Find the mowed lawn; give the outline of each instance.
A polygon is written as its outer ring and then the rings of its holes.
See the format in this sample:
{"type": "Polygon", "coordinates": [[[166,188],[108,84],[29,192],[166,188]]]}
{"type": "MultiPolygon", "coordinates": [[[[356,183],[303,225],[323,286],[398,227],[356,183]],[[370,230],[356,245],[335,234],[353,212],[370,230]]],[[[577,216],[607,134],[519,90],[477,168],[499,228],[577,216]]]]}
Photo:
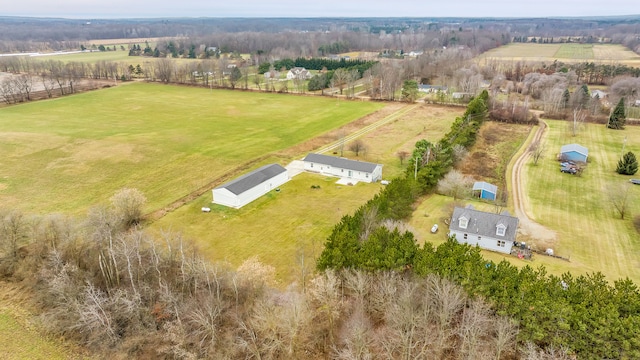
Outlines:
{"type": "MultiPolygon", "coordinates": [[[[612,191],[623,191],[631,177],[619,175],[615,172],[616,165],[621,156],[626,136],[625,152],[631,151],[640,156],[640,127],[628,126],[624,131],[608,130],[604,125],[588,124],[573,138],[567,130],[567,122],[546,120],[549,125],[549,130],[544,139],[546,151],[543,158],[536,167],[532,163],[526,164],[527,187],[525,191],[530,200],[530,213],[534,215],[536,221],[556,231],[559,236],[554,250],[559,256],[570,257],[571,261],[564,265],[554,262],[551,268],[556,272],[568,271],[579,273],[600,271],[611,280],[627,277],[640,283],[640,236],[633,227],[631,219],[633,215],[640,215],[640,186],[631,186],[628,200],[629,209],[627,217],[623,220],[615,213],[608,194],[612,191]],[[556,158],[561,146],[570,143],[577,143],[589,148],[589,164],[581,177],[561,173],[559,164],[556,158]]],[[[545,256],[537,256],[537,259],[544,261],[545,256]]]]}
{"type": "MultiPolygon", "coordinates": [[[[237,266],[247,259],[255,256],[262,262],[275,268],[277,279],[284,285],[300,280],[303,267],[310,271],[314,270],[315,260],[322,250],[325,242],[335,224],[345,215],[351,214],[383,188],[379,183],[371,184],[359,183],[354,186],[337,185],[335,178],[314,174],[303,173],[281,186],[279,192],[273,191],[240,209],[233,209],[212,204],[212,193],[208,192],[193,202],[170,213],[150,226],[158,235],[161,231],[180,232],[182,236],[195,244],[209,259],[228,262],[233,266],[237,266]],[[211,213],[201,213],[201,207],[211,207],[211,213]],[[313,189],[311,185],[318,185],[321,189],[313,189]]],[[[390,179],[399,174],[408,164],[401,165],[395,153],[402,149],[411,150],[417,140],[424,138],[434,142],[441,138],[449,129],[456,116],[460,115],[465,109],[433,106],[420,106],[392,122],[381,127],[362,137],[363,142],[370,150],[356,158],[352,151],[344,150],[345,157],[383,164],[383,178],[390,179]]]]}
{"type": "Polygon", "coordinates": [[[218,90],[139,83],[132,83],[120,86],[47,101],[34,102],[0,109],[0,190],[0,204],[8,208],[19,208],[28,212],[46,213],[57,212],[81,214],[92,205],[105,202],[121,187],[139,188],[148,198],[147,212],[158,209],[255,159],[300,143],[382,108],[384,104],[369,102],[339,102],[326,98],[218,90]]]}

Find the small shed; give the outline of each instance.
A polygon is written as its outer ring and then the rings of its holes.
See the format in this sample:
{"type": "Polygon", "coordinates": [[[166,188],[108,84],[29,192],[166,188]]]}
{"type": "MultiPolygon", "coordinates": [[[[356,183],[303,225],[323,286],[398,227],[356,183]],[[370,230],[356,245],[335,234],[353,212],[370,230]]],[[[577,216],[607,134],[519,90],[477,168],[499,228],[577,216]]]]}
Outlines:
{"type": "Polygon", "coordinates": [[[588,149],[585,147],[578,144],[568,144],[561,147],[560,155],[560,159],[566,161],[572,161],[587,162],[588,154],[588,149]]]}
{"type": "Polygon", "coordinates": [[[497,186],[486,182],[474,182],[473,189],[474,195],[477,195],[479,198],[494,201],[496,200],[497,192],[497,186]]]}
{"type": "Polygon", "coordinates": [[[255,200],[288,181],[289,177],[286,169],[278,164],[270,164],[259,168],[220,186],[212,190],[213,194],[213,203],[235,208],[239,208],[255,200]]]}

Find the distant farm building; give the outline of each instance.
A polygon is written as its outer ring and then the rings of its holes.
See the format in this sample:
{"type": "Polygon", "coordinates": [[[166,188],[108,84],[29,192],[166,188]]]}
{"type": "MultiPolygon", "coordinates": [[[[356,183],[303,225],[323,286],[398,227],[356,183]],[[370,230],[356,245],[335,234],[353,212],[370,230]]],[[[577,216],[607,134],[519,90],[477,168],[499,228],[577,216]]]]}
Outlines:
{"type": "Polygon", "coordinates": [[[266,80],[271,79],[279,79],[280,77],[280,72],[273,70],[275,71],[268,71],[263,74],[265,75],[263,75],[266,80]]]}
{"type": "Polygon", "coordinates": [[[473,246],[477,245],[481,248],[494,251],[510,254],[516,240],[516,233],[519,221],[518,218],[509,215],[506,211],[500,214],[484,212],[476,210],[470,205],[464,208],[458,207],[455,208],[451,219],[449,236],[454,236],[459,243],[469,244],[473,246]]]}
{"type": "Polygon", "coordinates": [[[309,71],[302,67],[294,67],[287,73],[286,78],[289,80],[298,79],[307,80],[311,78],[313,76],[309,71]]]}
{"type": "Polygon", "coordinates": [[[453,93],[452,94],[452,98],[455,100],[466,100],[470,99],[474,94],[473,93],[463,92],[455,92],[453,93]]]}
{"type": "Polygon", "coordinates": [[[497,186],[486,182],[475,182],[472,189],[475,196],[478,196],[479,198],[494,201],[496,200],[497,192],[497,186]]]}
{"type": "Polygon", "coordinates": [[[420,92],[429,93],[437,93],[441,92],[446,93],[448,89],[446,86],[437,85],[421,84],[417,87],[420,92]]]}
{"type": "Polygon", "coordinates": [[[591,93],[591,97],[593,98],[604,99],[606,96],[607,98],[607,93],[604,92],[600,90],[592,90],[591,93]]]}
{"type": "Polygon", "coordinates": [[[578,144],[569,144],[561,147],[560,155],[560,159],[566,161],[574,161],[587,162],[588,154],[588,149],[585,147],[578,144]]]}
{"type": "Polygon", "coordinates": [[[213,203],[235,208],[239,208],[255,200],[288,181],[289,177],[286,169],[280,165],[276,164],[271,164],[259,168],[251,172],[222,185],[212,190],[213,194],[213,203]]]}
{"type": "Polygon", "coordinates": [[[309,153],[303,160],[305,171],[312,172],[365,182],[371,183],[382,179],[382,165],[373,163],[352,160],[344,158],[311,153],[309,153]]]}

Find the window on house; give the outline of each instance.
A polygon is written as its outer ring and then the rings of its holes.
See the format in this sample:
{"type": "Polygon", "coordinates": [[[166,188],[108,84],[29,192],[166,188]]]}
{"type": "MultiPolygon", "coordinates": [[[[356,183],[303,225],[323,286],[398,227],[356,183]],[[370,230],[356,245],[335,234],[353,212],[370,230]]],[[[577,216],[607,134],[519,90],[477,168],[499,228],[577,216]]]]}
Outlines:
{"type": "Polygon", "coordinates": [[[505,247],[506,243],[504,240],[498,240],[497,242],[497,246],[500,247],[505,247]]]}
{"type": "Polygon", "coordinates": [[[477,239],[479,243],[482,239],[481,236],[478,236],[477,239]]]}
{"type": "Polygon", "coordinates": [[[496,235],[500,236],[504,236],[505,234],[506,228],[503,226],[498,226],[496,231],[496,235]]]}
{"type": "Polygon", "coordinates": [[[367,179],[369,176],[369,174],[367,172],[365,176],[366,176],[367,179]]]}
{"type": "Polygon", "coordinates": [[[465,233],[463,236],[463,239],[466,240],[467,240],[468,236],[469,235],[465,233]]]}
{"type": "Polygon", "coordinates": [[[468,224],[468,219],[464,218],[459,218],[459,227],[465,229],[466,229],[468,224]]]}
{"type": "Polygon", "coordinates": [[[312,164],[311,162],[310,167],[313,168],[314,166],[313,162],[312,164]]]}

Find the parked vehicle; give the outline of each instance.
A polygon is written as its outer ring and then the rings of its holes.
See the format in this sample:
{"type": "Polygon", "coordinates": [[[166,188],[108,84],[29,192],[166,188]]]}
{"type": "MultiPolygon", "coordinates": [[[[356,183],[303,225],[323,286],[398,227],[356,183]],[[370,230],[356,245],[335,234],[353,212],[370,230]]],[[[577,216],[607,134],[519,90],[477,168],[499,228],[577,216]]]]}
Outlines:
{"type": "Polygon", "coordinates": [[[438,225],[436,224],[435,223],[431,229],[431,233],[436,233],[438,230],[438,225]]]}
{"type": "Polygon", "coordinates": [[[567,167],[563,167],[559,170],[563,173],[576,174],[577,172],[578,171],[574,168],[567,167]]]}
{"type": "Polygon", "coordinates": [[[640,185],[640,179],[630,179],[630,182],[633,184],[640,185]]]}

